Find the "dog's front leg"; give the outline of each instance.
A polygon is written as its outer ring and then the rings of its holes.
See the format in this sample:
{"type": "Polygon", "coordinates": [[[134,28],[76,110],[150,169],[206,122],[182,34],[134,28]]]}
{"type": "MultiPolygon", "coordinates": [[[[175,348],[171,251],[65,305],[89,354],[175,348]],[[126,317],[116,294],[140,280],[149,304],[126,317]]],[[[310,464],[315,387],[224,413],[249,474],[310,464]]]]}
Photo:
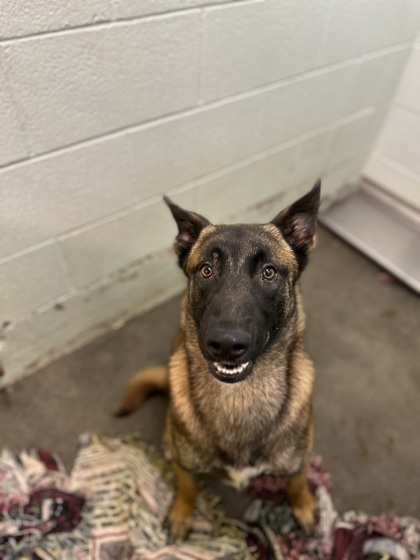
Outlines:
{"type": "Polygon", "coordinates": [[[176,461],[172,461],[172,465],[176,475],[177,481],[177,490],[174,501],[172,505],[167,518],[167,522],[169,530],[169,541],[172,543],[179,542],[185,539],[191,527],[193,514],[195,508],[197,493],[197,486],[195,478],[192,474],[183,469],[176,461]]]}
{"type": "Polygon", "coordinates": [[[296,519],[306,534],[312,533],[315,527],[315,523],[316,501],[309,488],[307,480],[307,468],[304,468],[299,474],[289,477],[287,484],[287,495],[292,508],[293,513],[296,519]]]}

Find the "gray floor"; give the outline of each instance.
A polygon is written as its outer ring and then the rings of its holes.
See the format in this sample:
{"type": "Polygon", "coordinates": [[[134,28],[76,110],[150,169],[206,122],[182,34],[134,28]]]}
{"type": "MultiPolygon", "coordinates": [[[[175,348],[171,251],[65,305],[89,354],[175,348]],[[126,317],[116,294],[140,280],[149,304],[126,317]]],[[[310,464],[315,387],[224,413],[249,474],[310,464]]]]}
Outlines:
{"type": "MultiPolygon", "coordinates": [[[[317,378],[315,395],[316,435],[316,452],[324,456],[326,468],[332,473],[335,503],[340,510],[355,508],[374,513],[389,511],[420,516],[420,502],[418,495],[420,472],[420,309],[418,297],[402,285],[379,283],[379,269],[364,257],[320,227],[317,249],[302,281],[308,318],[307,347],[316,364],[317,378]]],[[[142,366],[163,362],[168,354],[170,339],[176,328],[179,300],[175,299],[132,321],[124,327],[64,358],[0,394],[0,444],[15,447],[38,446],[57,451],[70,468],[76,452],[78,434],[88,430],[105,435],[116,435],[139,430],[147,441],[160,441],[166,403],[163,397],[153,397],[134,416],[117,420],[111,414],[130,375],[142,366]]],[[[242,502],[229,492],[230,511],[240,509],[242,502]]]]}

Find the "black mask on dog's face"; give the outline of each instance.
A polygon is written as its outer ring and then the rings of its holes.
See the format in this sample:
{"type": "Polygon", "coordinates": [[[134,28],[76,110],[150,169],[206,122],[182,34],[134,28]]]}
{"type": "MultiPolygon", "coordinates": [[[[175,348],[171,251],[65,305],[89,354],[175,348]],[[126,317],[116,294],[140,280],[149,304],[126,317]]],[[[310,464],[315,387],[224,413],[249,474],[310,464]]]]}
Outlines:
{"type": "Polygon", "coordinates": [[[282,332],[282,328],[295,312],[295,283],[306,265],[308,252],[313,246],[320,196],[320,181],[310,192],[276,216],[272,222],[262,225],[228,225],[214,226],[198,214],[184,210],[165,199],[177,223],[179,232],[175,241],[175,249],[181,266],[189,280],[188,290],[191,313],[197,327],[201,352],[208,361],[212,374],[221,381],[231,383],[243,380],[250,374],[254,363],[264,351],[282,332]]]}

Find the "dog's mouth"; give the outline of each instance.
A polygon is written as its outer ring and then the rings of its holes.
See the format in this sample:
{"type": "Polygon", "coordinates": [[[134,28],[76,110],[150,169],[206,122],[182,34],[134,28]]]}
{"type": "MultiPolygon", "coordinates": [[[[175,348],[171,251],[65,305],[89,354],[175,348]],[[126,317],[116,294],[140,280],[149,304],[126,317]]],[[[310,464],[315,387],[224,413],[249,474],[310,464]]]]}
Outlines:
{"type": "Polygon", "coordinates": [[[235,383],[244,380],[250,373],[252,369],[253,365],[252,361],[248,361],[241,364],[236,364],[217,362],[209,362],[210,366],[210,370],[213,375],[220,381],[227,383],[235,383]]]}

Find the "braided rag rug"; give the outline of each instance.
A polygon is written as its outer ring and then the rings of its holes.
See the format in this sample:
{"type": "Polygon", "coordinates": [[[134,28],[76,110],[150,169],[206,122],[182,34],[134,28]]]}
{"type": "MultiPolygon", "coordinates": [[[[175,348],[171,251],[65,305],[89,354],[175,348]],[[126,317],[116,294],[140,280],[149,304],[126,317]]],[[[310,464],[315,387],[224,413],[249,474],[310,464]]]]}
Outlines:
{"type": "Polygon", "coordinates": [[[334,509],[329,492],[330,482],[319,458],[313,459],[308,480],[319,502],[319,519],[316,534],[307,539],[295,523],[285,496],[284,481],[274,477],[263,476],[253,481],[246,491],[252,500],[241,521],[227,519],[217,506],[217,498],[206,488],[202,489],[195,514],[193,528],[188,540],[180,545],[168,545],[166,533],[162,525],[173,497],[174,481],[169,467],[158,453],[135,436],[118,439],[102,438],[88,434],[81,437],[80,449],[72,474],[68,476],[58,456],[42,450],[12,451],[5,448],[0,456],[0,559],[21,560],[195,560],[225,559],[292,560],[404,560],[420,559],[420,522],[414,518],[389,516],[369,517],[360,513],[348,512],[340,517],[334,509]]]}

